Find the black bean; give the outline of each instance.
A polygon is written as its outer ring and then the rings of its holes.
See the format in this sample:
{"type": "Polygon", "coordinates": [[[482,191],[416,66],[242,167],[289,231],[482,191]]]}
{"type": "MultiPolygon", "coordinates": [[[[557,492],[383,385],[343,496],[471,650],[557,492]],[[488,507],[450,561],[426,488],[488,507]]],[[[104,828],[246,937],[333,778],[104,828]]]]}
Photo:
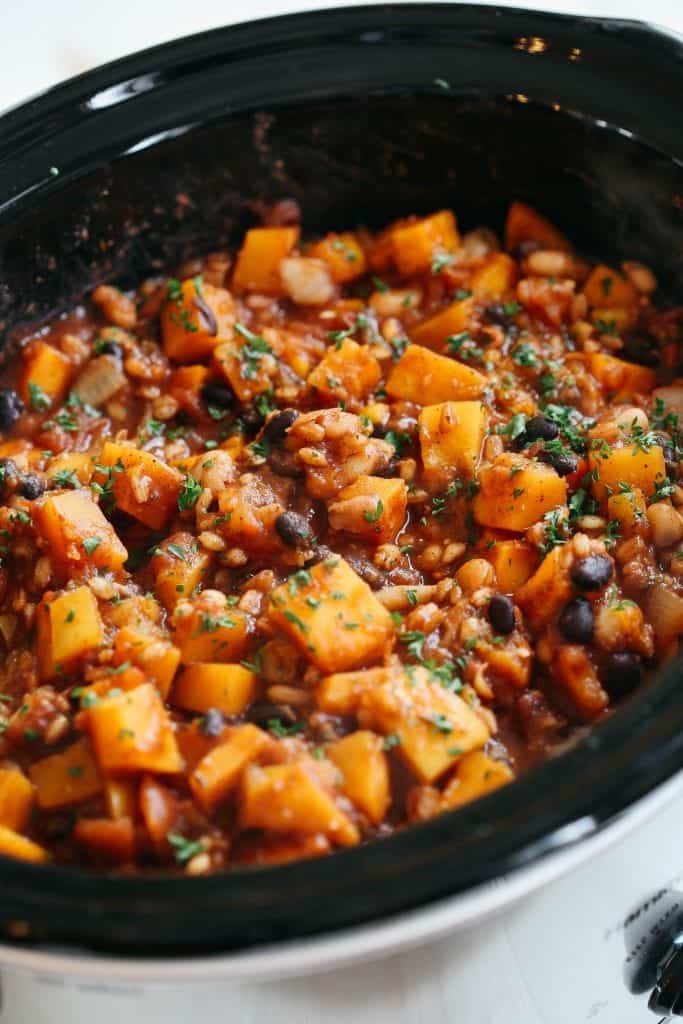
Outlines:
{"type": "Polygon", "coordinates": [[[527,421],[525,428],[525,434],[528,442],[540,440],[553,440],[559,435],[559,429],[556,423],[542,415],[536,415],[527,421]]]}
{"type": "Polygon", "coordinates": [[[679,461],[676,457],[675,448],[670,444],[665,444],[663,447],[663,453],[665,464],[666,474],[670,481],[675,483],[678,478],[678,473],[679,461]]]}
{"type": "Polygon", "coordinates": [[[635,653],[627,651],[612,652],[607,659],[604,684],[611,698],[619,698],[624,696],[636,689],[642,680],[642,665],[641,658],[635,653]]]}
{"type": "Polygon", "coordinates": [[[636,334],[627,334],[623,340],[624,346],[623,351],[625,358],[632,362],[651,367],[658,365],[660,358],[660,354],[655,341],[642,335],[636,334]]]}
{"type": "Polygon", "coordinates": [[[497,633],[505,635],[509,634],[515,629],[515,623],[514,604],[511,598],[505,595],[494,595],[491,599],[488,611],[489,619],[492,626],[497,633]]]}
{"type": "Polygon", "coordinates": [[[298,417],[297,411],[293,409],[286,409],[274,414],[267,422],[264,429],[264,438],[271,444],[279,444],[283,442],[287,431],[293,424],[298,417]]]}
{"type": "Polygon", "coordinates": [[[98,354],[105,354],[113,356],[120,361],[123,357],[123,351],[121,347],[117,342],[111,341],[103,341],[98,344],[97,348],[98,354]]]}
{"type": "Polygon", "coordinates": [[[260,431],[264,423],[264,417],[255,406],[249,406],[240,413],[240,419],[242,423],[243,429],[247,436],[253,437],[260,431]]]}
{"type": "Polygon", "coordinates": [[[582,590],[596,590],[605,586],[612,579],[613,568],[611,559],[604,555],[591,555],[575,562],[572,568],[571,575],[572,582],[582,590]]]}
{"type": "Polygon", "coordinates": [[[18,488],[20,495],[29,500],[36,500],[45,491],[46,487],[45,481],[35,474],[25,474],[20,479],[18,488]]]}
{"type": "Polygon", "coordinates": [[[317,545],[312,555],[304,562],[305,568],[309,568],[314,565],[326,560],[326,559],[335,557],[335,553],[328,547],[324,545],[317,545]]]}
{"type": "Polygon", "coordinates": [[[484,318],[489,323],[505,326],[509,324],[510,319],[505,311],[502,303],[498,302],[490,305],[484,310],[484,318]]]}
{"type": "Polygon", "coordinates": [[[216,737],[220,735],[225,724],[225,719],[223,714],[219,709],[210,708],[201,719],[199,725],[199,732],[203,735],[209,737],[216,737]]]}
{"type": "Polygon", "coordinates": [[[558,452],[550,450],[543,450],[539,455],[539,459],[546,464],[549,465],[562,477],[568,476],[576,470],[578,463],[576,457],[572,454],[568,452],[558,452]]]}
{"type": "Polygon", "coordinates": [[[379,477],[390,478],[396,476],[398,471],[398,459],[396,456],[392,456],[389,461],[385,466],[379,466],[375,468],[374,475],[379,477]]]}
{"type": "Polygon", "coordinates": [[[222,410],[231,408],[235,405],[236,399],[234,392],[228,384],[220,381],[214,381],[210,380],[203,385],[201,392],[201,397],[205,404],[222,410]]]}
{"type": "Polygon", "coordinates": [[[24,405],[22,401],[15,390],[8,388],[0,388],[0,430],[5,431],[11,428],[20,416],[24,410],[24,405]]]}
{"type": "Polygon", "coordinates": [[[592,607],[589,601],[582,597],[577,597],[569,602],[564,608],[559,619],[559,628],[566,639],[579,643],[588,643],[593,639],[594,619],[592,607]]]}
{"type": "Polygon", "coordinates": [[[290,547],[298,547],[305,546],[311,537],[311,531],[309,523],[304,516],[292,511],[287,511],[278,515],[275,521],[275,529],[283,543],[290,547]]]}
{"type": "Polygon", "coordinates": [[[278,721],[285,725],[291,725],[298,719],[295,713],[290,706],[263,702],[254,704],[248,709],[247,716],[248,720],[254,723],[266,726],[273,720],[278,721]]]}

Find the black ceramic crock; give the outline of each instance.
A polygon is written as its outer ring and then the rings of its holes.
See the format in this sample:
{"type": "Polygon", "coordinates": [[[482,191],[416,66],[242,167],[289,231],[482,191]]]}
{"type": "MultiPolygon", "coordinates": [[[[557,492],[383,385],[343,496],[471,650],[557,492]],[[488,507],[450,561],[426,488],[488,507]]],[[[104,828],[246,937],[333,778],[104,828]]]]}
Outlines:
{"type": "MultiPolygon", "coordinates": [[[[241,25],[169,43],[80,76],[13,110],[0,119],[0,328],[7,344],[15,327],[61,308],[99,280],[133,281],[144,273],[234,240],[254,218],[252,202],[293,195],[303,206],[306,229],[381,224],[395,215],[453,207],[465,228],[481,223],[500,225],[507,203],[515,197],[535,203],[588,252],[643,260],[655,268],[670,299],[683,294],[683,47],[678,39],[641,24],[560,16],[510,9],[422,3],[327,10],[241,25]]],[[[204,878],[94,874],[0,859],[0,925],[14,935],[17,921],[26,922],[30,941],[48,940],[150,955],[235,948],[355,925],[456,894],[549,854],[574,834],[603,828],[683,766],[682,665],[673,662],[653,682],[568,751],[479,802],[383,840],[324,859],[262,869],[242,869],[204,878]]]]}

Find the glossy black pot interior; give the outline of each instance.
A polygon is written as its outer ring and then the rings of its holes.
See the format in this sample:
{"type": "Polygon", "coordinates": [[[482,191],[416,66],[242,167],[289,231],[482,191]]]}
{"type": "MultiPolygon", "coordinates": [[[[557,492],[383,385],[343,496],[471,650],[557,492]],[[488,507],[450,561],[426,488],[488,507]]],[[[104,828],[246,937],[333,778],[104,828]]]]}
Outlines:
{"type": "MultiPolygon", "coordinates": [[[[8,337],[14,325],[46,315],[101,278],[132,280],[151,269],[233,240],[253,218],[249,202],[292,195],[302,203],[306,229],[382,222],[398,214],[453,206],[465,226],[500,223],[508,201],[518,197],[535,203],[585,248],[609,257],[640,258],[655,267],[671,298],[683,295],[683,49],[677,40],[634,23],[590,20],[484,7],[421,4],[326,11],[245,25],[172,43],[75,79],[0,119],[0,318],[8,337]]],[[[383,841],[320,860],[261,870],[241,870],[210,878],[113,877],[3,862],[0,871],[0,922],[28,921],[31,939],[62,941],[132,953],[224,949],[348,926],[433,901],[509,871],[607,823],[683,765],[683,702],[678,697],[681,666],[674,664],[649,688],[566,753],[485,800],[383,841]]]]}

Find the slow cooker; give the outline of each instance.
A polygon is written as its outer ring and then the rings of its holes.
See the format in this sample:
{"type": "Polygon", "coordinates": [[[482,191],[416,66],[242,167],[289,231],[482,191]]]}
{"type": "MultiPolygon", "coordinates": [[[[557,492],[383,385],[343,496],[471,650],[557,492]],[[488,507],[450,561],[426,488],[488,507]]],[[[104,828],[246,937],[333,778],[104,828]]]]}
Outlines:
{"type": "MultiPolygon", "coordinates": [[[[683,287],[683,119],[680,112],[683,47],[676,37],[638,23],[451,4],[402,4],[328,10],[245,24],[169,43],[84,74],[7,113],[0,121],[0,325],[7,340],[23,323],[35,323],[101,280],[129,281],[146,271],[230,241],[248,224],[254,202],[292,196],[301,202],[310,225],[383,223],[407,209],[418,212],[450,204],[468,225],[500,222],[506,202],[514,196],[541,207],[588,251],[598,246],[608,256],[628,252],[654,267],[671,301],[683,287]]],[[[683,706],[678,698],[682,665],[675,660],[615,714],[519,781],[459,811],[333,858],[202,878],[97,875],[4,860],[0,877],[1,962],[83,982],[272,978],[361,961],[482,921],[601,851],[675,797],[683,761],[683,706]]],[[[679,1010],[667,980],[677,969],[677,910],[670,910],[656,937],[635,940],[626,974],[631,988],[656,990],[652,1005],[662,1013],[679,1010]],[[642,955],[648,969],[632,969],[642,955]]],[[[541,916],[538,926],[548,942],[562,923],[541,916]]],[[[594,898],[589,887],[583,896],[587,918],[594,898]]]]}

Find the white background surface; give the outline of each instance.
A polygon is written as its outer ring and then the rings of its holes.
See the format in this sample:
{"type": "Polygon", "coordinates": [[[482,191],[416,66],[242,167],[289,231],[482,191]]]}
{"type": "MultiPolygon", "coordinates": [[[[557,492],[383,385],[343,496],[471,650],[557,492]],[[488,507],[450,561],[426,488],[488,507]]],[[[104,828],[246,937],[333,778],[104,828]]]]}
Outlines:
{"type": "MultiPolygon", "coordinates": [[[[98,64],[173,38],[234,22],[306,9],[325,8],[343,5],[333,0],[250,0],[246,4],[230,0],[116,0],[0,0],[0,107],[5,107],[31,95],[64,78],[98,64]]],[[[563,12],[645,19],[683,32],[683,0],[566,0],[562,2],[531,0],[514,3],[502,1],[498,6],[519,6],[563,12]]]]}
{"type": "MultiPolygon", "coordinates": [[[[683,870],[678,823],[683,815],[683,799],[624,844],[493,922],[455,938],[440,941],[418,951],[323,977],[258,986],[136,990],[106,996],[55,982],[37,986],[18,974],[4,974],[2,1024],[143,1024],[184,1024],[194,1019],[203,1024],[221,1021],[249,1024],[277,1019],[278,1024],[537,1024],[645,1024],[652,1020],[642,1002],[630,998],[620,981],[623,941],[617,926],[637,899],[683,870]]],[[[307,8],[337,6],[324,0],[314,3],[253,0],[247,5],[213,0],[192,3],[187,0],[32,0],[0,0],[0,108],[7,107],[67,77],[97,64],[162,41],[231,22],[307,8]]],[[[537,3],[527,0],[526,6],[576,13],[647,19],[683,33],[683,0],[573,0],[569,3],[537,3]]]]}

